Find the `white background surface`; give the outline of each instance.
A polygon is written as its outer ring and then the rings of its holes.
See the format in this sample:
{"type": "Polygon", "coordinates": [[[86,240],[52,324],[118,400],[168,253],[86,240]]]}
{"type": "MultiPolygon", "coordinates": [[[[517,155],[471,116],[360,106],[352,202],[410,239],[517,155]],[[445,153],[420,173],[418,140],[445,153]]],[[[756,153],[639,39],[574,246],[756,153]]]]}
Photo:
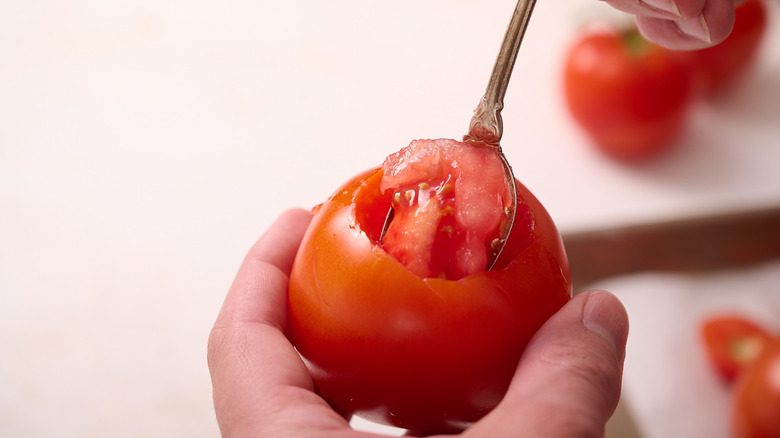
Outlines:
{"type": "MultiPolygon", "coordinates": [[[[283,209],[298,206],[308,208],[326,198],[340,183],[418,137],[460,137],[483,90],[514,2],[510,0],[279,1],[39,1],[0,2],[0,349],[0,437],[214,437],[218,433],[212,411],[205,348],[208,332],[238,265],[248,247],[283,209]]],[[[604,4],[582,0],[540,0],[535,12],[506,99],[504,149],[519,178],[542,200],[563,232],[780,203],[780,28],[777,2],[770,2],[772,25],[756,68],[741,86],[723,98],[698,105],[676,151],[649,166],[625,167],[596,154],[567,116],[561,97],[560,70],[565,48],[584,20],[612,13],[604,4]]]]}

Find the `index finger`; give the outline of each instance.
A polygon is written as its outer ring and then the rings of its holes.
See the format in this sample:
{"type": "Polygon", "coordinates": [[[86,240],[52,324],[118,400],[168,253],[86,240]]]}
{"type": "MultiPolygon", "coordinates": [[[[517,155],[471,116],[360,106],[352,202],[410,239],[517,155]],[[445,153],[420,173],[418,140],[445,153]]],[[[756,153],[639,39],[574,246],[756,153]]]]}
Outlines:
{"type": "Polygon", "coordinates": [[[678,50],[694,50],[712,46],[721,42],[728,36],[733,27],[735,16],[735,8],[733,0],[708,0],[698,15],[688,18],[674,20],[662,19],[646,16],[637,16],[637,26],[644,36],[654,42],[665,47],[678,50]]]}
{"type": "Polygon", "coordinates": [[[252,247],[246,256],[245,263],[249,261],[260,261],[269,263],[280,269],[285,275],[289,276],[294,258],[303,235],[311,219],[311,213],[302,209],[293,209],[285,212],[274,222],[268,230],[252,247]]]}
{"type": "Polygon", "coordinates": [[[310,220],[310,214],[302,210],[293,210],[281,215],[248,253],[226,297],[208,340],[208,363],[213,385],[213,399],[221,429],[252,429],[263,418],[260,414],[269,403],[264,398],[271,387],[286,385],[310,389],[312,384],[304,365],[283,333],[287,330],[287,285],[289,273],[298,247],[310,220]]]}
{"type": "Polygon", "coordinates": [[[608,4],[617,9],[637,16],[658,18],[672,20],[678,20],[696,17],[700,14],[708,0],[605,0],[608,4]]]}
{"type": "Polygon", "coordinates": [[[297,209],[284,212],[252,247],[246,256],[231,286],[215,323],[215,327],[227,326],[237,322],[267,323],[285,332],[286,326],[286,285],[273,286],[266,283],[284,282],[289,276],[294,259],[304,233],[311,219],[311,215],[304,210],[297,209]]]}

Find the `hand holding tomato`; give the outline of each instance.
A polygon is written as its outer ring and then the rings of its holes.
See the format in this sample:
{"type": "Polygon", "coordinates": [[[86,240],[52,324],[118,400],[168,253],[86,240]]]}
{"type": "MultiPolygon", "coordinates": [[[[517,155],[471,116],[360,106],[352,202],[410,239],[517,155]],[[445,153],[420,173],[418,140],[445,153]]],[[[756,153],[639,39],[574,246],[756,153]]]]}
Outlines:
{"type": "Polygon", "coordinates": [[[291,340],[307,364],[321,395],[341,410],[402,428],[433,433],[464,429],[494,408],[503,397],[525,346],[543,323],[571,298],[571,285],[569,269],[562,242],[550,216],[530,191],[517,181],[518,203],[513,207],[502,162],[490,147],[482,143],[419,139],[386,159],[382,167],[371,169],[347,181],[317,209],[292,268],[289,290],[291,340]],[[508,217],[509,207],[517,212],[505,248],[490,270],[486,269],[508,217]],[[384,227],[389,210],[394,212],[389,226],[384,227]]]}
{"type": "MultiPolygon", "coordinates": [[[[264,436],[366,438],[378,435],[351,430],[347,419],[336,412],[317,394],[308,370],[288,339],[289,321],[286,310],[288,277],[293,259],[310,219],[308,211],[296,210],[284,214],[252,248],[238,272],[209,338],[208,360],[213,384],[215,411],[223,436],[240,437],[264,436]]],[[[552,317],[533,338],[517,368],[506,396],[496,409],[464,433],[470,437],[498,438],[514,436],[556,437],[565,436],[602,436],[605,422],[615,408],[619,396],[623,358],[628,326],[625,310],[616,298],[606,292],[592,291],[577,295],[552,317]]]]}

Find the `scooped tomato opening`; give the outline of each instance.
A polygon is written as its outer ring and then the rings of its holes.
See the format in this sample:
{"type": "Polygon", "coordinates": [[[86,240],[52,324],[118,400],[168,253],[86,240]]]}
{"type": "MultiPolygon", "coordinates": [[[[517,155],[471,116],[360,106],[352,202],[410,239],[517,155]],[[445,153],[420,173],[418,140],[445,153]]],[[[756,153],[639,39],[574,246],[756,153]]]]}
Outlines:
{"type": "MultiPolygon", "coordinates": [[[[438,247],[453,248],[458,245],[438,245],[436,237],[423,246],[423,236],[449,235],[446,222],[426,221],[431,218],[417,213],[423,195],[442,213],[451,206],[453,224],[461,193],[469,205],[478,205],[486,199],[506,198],[502,163],[481,164],[479,147],[458,152],[458,142],[450,140],[422,140],[388,160],[383,169],[371,168],[347,180],[317,210],[303,239],[291,271],[288,302],[290,338],[304,360],[319,393],[341,413],[424,433],[460,432],[493,409],[503,397],[527,343],[542,324],[568,301],[571,295],[570,273],[562,242],[551,217],[532,193],[516,180],[518,200],[510,234],[497,262],[488,271],[483,261],[476,264],[477,273],[457,280],[418,276],[389,253],[401,246],[427,263],[417,263],[432,272],[451,262],[436,262],[438,247]],[[406,213],[399,211],[393,221],[397,233],[406,224],[406,240],[390,240],[381,233],[396,192],[404,196],[406,190],[414,190],[415,208],[406,213]],[[414,233],[413,225],[428,226],[426,233],[414,233]],[[445,158],[428,161],[427,153],[445,158]],[[473,171],[464,177],[462,169],[473,171]]],[[[500,213],[477,212],[472,219],[489,223],[475,240],[460,239],[483,252],[501,228],[503,204],[492,202],[486,204],[500,213]]],[[[464,273],[444,273],[455,277],[464,273]]]]}
{"type": "Polygon", "coordinates": [[[381,243],[384,250],[418,276],[455,280],[484,271],[488,263],[495,255],[495,248],[507,217],[507,209],[512,207],[511,193],[501,159],[495,150],[483,144],[474,142],[461,142],[449,139],[413,140],[410,145],[389,156],[382,165],[384,173],[379,190],[391,200],[393,216],[381,243]]]}

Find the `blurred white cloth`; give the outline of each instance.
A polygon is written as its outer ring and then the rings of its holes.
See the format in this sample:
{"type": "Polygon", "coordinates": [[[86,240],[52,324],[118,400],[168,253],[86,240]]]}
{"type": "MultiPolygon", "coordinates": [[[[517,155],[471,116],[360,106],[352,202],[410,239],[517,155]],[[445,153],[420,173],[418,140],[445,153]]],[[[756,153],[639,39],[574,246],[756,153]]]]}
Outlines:
{"type": "Polygon", "coordinates": [[[704,274],[677,274],[649,273],[610,279],[597,285],[614,293],[622,300],[628,311],[631,325],[625,365],[623,397],[643,438],[688,438],[693,437],[730,438],[729,409],[730,392],[727,385],[721,382],[708,362],[699,336],[700,324],[709,315],[728,313],[743,315],[776,332],[780,331],[780,259],[750,267],[704,274]]]}

